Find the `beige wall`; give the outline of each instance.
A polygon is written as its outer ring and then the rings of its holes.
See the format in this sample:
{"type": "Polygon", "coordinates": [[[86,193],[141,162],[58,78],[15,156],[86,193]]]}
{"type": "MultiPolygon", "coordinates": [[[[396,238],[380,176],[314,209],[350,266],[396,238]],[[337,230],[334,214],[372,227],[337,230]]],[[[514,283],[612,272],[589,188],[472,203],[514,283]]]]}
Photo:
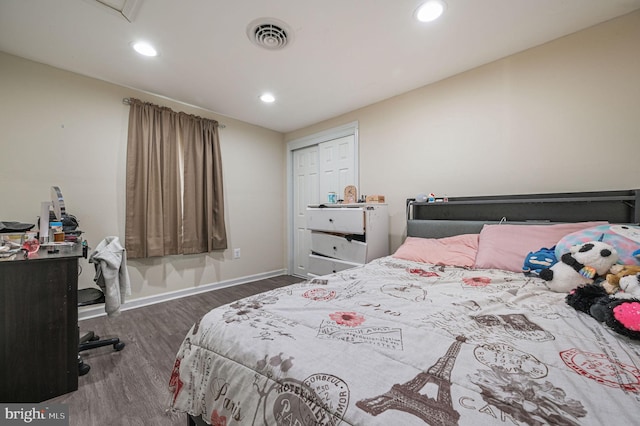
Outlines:
{"type": "MultiPolygon", "coordinates": [[[[286,135],[288,141],[354,121],[359,122],[360,193],[386,195],[390,205],[392,251],[401,243],[405,231],[404,200],[421,192],[434,192],[439,195],[471,195],[640,188],[640,11],[388,100],[286,135]]],[[[133,299],[280,270],[285,267],[285,148],[281,134],[174,102],[0,53],[0,141],[2,165],[0,169],[0,220],[35,221],[41,200],[48,200],[50,185],[61,186],[69,212],[77,216],[89,242],[94,245],[109,234],[124,238],[124,171],[128,110],[121,98],[132,96],[221,121],[228,126],[221,131],[227,222],[230,248],[242,248],[242,259],[232,260],[231,252],[131,261],[129,267],[133,283],[133,299]]],[[[92,266],[85,262],[80,286],[91,285],[92,266]]]]}
{"type": "MultiPolygon", "coordinates": [[[[228,240],[230,248],[224,252],[129,261],[129,270],[132,280],[133,294],[130,300],[187,288],[281,270],[285,267],[284,238],[285,161],[282,154],[283,138],[282,134],[139,92],[5,54],[0,53],[0,183],[0,220],[13,220],[35,223],[39,214],[40,202],[50,199],[50,187],[55,184],[62,189],[68,212],[77,217],[90,245],[95,246],[104,236],[115,235],[124,240],[125,169],[128,107],[121,102],[124,97],[134,97],[198,115],[216,119],[227,126],[221,132],[228,240]],[[242,257],[232,261],[232,249],[241,247],[242,257]]],[[[82,260],[81,288],[90,285],[93,277],[93,266],[82,260]]]]}
{"type": "Polygon", "coordinates": [[[360,192],[366,194],[385,194],[390,205],[391,224],[391,249],[395,250],[403,239],[405,231],[405,199],[422,192],[453,196],[640,188],[640,12],[636,12],[402,95],[286,135],[285,139],[289,141],[352,121],[359,121],[360,192]]]}

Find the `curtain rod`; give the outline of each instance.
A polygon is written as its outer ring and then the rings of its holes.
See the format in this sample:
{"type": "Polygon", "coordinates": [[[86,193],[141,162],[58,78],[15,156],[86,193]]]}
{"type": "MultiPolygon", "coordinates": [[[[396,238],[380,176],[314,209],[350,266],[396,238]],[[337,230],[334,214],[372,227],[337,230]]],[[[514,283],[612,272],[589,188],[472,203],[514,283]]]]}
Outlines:
{"type": "MultiPolygon", "coordinates": [[[[123,98],[122,100],[123,104],[127,105],[131,105],[130,98],[123,98]]],[[[223,124],[218,122],[217,127],[221,129],[227,128],[225,127],[227,126],[223,124]]],[[[216,119],[215,121],[217,121],[216,119]]]]}

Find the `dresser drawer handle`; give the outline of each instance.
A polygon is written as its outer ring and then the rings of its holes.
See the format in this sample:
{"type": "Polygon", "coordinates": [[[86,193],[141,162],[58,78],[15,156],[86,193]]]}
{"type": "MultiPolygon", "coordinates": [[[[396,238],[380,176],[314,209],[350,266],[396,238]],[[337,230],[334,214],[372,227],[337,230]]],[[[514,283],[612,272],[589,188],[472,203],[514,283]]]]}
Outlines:
{"type": "Polygon", "coordinates": [[[331,217],[329,220],[330,223],[333,223],[333,219],[331,217]]]}
{"type": "Polygon", "coordinates": [[[333,246],[333,250],[336,251],[337,249],[337,247],[335,246],[333,246]]]}

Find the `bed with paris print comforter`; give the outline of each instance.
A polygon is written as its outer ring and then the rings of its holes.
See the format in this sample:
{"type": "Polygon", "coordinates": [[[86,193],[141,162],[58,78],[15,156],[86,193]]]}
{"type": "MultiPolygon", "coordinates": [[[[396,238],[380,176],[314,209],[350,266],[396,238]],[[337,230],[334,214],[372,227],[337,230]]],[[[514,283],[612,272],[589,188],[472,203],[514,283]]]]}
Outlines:
{"type": "Polygon", "coordinates": [[[504,270],[446,266],[414,262],[388,256],[361,267],[269,291],[212,310],[193,325],[177,354],[169,384],[171,410],[190,414],[190,420],[218,425],[567,425],[637,424],[640,411],[640,344],[621,335],[566,304],[564,294],[550,292],[542,279],[504,270]]]}

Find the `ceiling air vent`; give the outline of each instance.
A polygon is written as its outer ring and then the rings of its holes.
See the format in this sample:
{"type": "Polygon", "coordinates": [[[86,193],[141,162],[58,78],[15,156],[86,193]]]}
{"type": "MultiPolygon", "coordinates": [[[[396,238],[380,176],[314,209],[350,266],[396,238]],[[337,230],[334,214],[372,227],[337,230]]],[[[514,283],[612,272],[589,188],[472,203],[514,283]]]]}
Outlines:
{"type": "Polygon", "coordinates": [[[106,10],[125,19],[129,22],[133,22],[143,0],[95,0],[95,2],[88,0],[90,2],[94,4],[98,4],[103,10],[106,10]]]}
{"type": "Polygon", "coordinates": [[[252,42],[259,47],[269,50],[278,50],[282,49],[291,42],[291,32],[286,24],[280,21],[270,18],[262,18],[252,22],[247,28],[247,35],[252,42]]]}

